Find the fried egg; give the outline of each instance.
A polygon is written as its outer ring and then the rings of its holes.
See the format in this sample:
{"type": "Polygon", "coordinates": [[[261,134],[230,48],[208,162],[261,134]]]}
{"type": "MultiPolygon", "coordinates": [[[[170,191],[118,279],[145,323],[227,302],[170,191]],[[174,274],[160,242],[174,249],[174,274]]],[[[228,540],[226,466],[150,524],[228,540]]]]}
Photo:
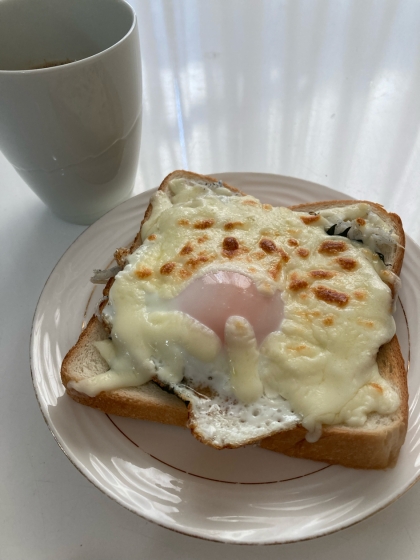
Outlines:
{"type": "Polygon", "coordinates": [[[111,340],[97,343],[97,347],[110,367],[109,372],[73,384],[75,389],[93,396],[104,390],[135,386],[154,380],[189,403],[190,426],[196,438],[215,447],[237,447],[301,424],[308,430],[308,438],[314,440],[319,436],[322,424],[363,425],[369,413],[391,414],[399,406],[399,396],[379,374],[375,358],[379,347],[391,339],[396,330],[391,312],[392,298],[386,266],[375,252],[375,236],[392,251],[394,240],[379,217],[373,214],[368,204],[360,203],[315,214],[300,213],[262,203],[253,197],[240,195],[225,188],[222,183],[173,179],[167,192],[159,191],[152,198],[152,213],[141,229],[142,244],[128,259],[127,265],[115,278],[103,316],[111,331],[111,340]],[[334,235],[332,226],[340,228],[344,222],[364,243],[334,235]]]}

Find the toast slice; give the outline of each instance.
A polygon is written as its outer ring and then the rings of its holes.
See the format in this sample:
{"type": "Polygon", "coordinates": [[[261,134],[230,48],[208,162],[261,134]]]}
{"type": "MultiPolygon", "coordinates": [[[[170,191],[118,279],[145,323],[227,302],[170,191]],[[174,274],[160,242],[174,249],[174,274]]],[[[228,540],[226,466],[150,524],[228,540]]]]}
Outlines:
{"type": "MultiPolygon", "coordinates": [[[[260,441],[261,447],[289,455],[357,468],[381,469],[394,465],[406,433],[408,412],[408,396],[405,369],[397,338],[395,337],[381,348],[376,359],[381,376],[389,381],[400,397],[401,406],[394,414],[387,416],[371,413],[363,428],[354,428],[343,425],[323,426],[322,434],[316,443],[309,443],[305,438],[307,431],[301,426],[281,431],[260,441]]],[[[101,392],[93,398],[72,388],[71,383],[106,371],[109,367],[93,344],[96,341],[108,339],[109,334],[106,326],[100,321],[100,314],[93,316],[77,342],[64,359],[61,371],[62,381],[69,395],[76,401],[107,413],[181,426],[188,426],[188,410],[186,404],[176,396],[152,381],[142,386],[101,392]]],[[[396,274],[400,273],[403,260],[405,239],[401,221],[397,215],[388,213],[379,205],[368,202],[374,211],[399,238],[395,249],[388,257],[388,269],[396,274]]],[[[314,213],[327,208],[337,208],[353,204],[357,201],[327,201],[291,207],[298,212],[314,213]]],[[[217,179],[184,171],[176,171],[165,178],[159,189],[168,193],[170,181],[176,177],[213,183],[217,179]]],[[[141,244],[141,227],[150,220],[153,208],[150,204],[141,223],[140,229],[128,251],[118,250],[115,255],[118,263],[123,267],[125,254],[134,252],[141,244]]],[[[103,291],[106,298],[113,282],[111,277],[103,291]]],[[[240,194],[239,190],[223,183],[223,187],[240,194]]]]}

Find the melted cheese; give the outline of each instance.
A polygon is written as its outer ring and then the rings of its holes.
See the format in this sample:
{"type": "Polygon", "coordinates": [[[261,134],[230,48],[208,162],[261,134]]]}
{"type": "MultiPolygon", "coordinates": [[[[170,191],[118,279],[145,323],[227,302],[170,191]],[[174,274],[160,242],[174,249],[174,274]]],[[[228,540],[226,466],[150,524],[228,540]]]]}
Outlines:
{"type": "MultiPolygon", "coordinates": [[[[369,412],[389,414],[397,409],[400,397],[379,374],[375,358],[379,347],[391,339],[395,332],[395,324],[390,312],[392,304],[391,290],[380,278],[386,268],[377,255],[355,241],[325,234],[332,222],[362,219],[378,230],[381,220],[363,203],[321,212],[317,215],[300,214],[284,208],[262,204],[253,197],[235,195],[218,183],[189,182],[179,179],[170,183],[171,195],[158,191],[152,200],[152,214],[141,230],[143,244],[128,259],[128,265],[116,276],[103,316],[112,328],[113,353],[104,347],[100,351],[110,366],[110,372],[88,379],[73,384],[74,388],[91,395],[110,388],[142,383],[156,377],[169,384],[177,394],[191,402],[202,433],[220,446],[232,443],[224,421],[232,415],[222,403],[213,427],[207,427],[208,411],[218,398],[232,406],[242,403],[242,411],[256,402],[266,422],[266,429],[258,432],[260,437],[301,422],[315,438],[322,424],[363,425],[369,412]],[[196,278],[220,270],[239,272],[251,278],[260,292],[269,296],[280,290],[284,304],[284,320],[258,347],[252,327],[244,318],[232,317],[226,323],[224,350],[215,332],[175,308],[176,297],[196,278]],[[199,394],[199,387],[206,387],[216,400],[199,394]],[[207,364],[219,364],[210,375],[207,364]],[[225,435],[218,439],[216,424],[225,435]]],[[[252,413],[247,421],[258,426],[252,413]]]]}

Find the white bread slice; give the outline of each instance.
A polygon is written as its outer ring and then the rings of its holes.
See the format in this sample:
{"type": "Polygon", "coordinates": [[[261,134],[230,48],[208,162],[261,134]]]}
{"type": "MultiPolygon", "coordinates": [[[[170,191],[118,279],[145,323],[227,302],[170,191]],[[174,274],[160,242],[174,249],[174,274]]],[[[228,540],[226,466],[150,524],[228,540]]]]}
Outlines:
{"type": "MultiPolygon", "coordinates": [[[[405,369],[397,338],[395,337],[381,348],[377,360],[381,375],[388,380],[400,395],[401,405],[396,413],[388,417],[371,414],[363,428],[351,428],[344,426],[324,426],[322,435],[316,443],[309,443],[305,440],[306,430],[301,426],[278,433],[261,441],[260,446],[292,456],[312,459],[357,468],[385,468],[394,465],[404,439],[407,427],[408,407],[408,396],[405,369]]],[[[95,315],[80,336],[78,341],[64,359],[61,372],[62,380],[70,396],[78,402],[101,410],[107,413],[182,426],[188,425],[188,411],[185,403],[152,382],[140,387],[102,392],[93,398],[67,387],[68,383],[105,371],[108,367],[92,343],[107,338],[109,334],[95,315]]],[[[398,236],[399,246],[393,258],[391,270],[398,275],[402,265],[404,250],[404,232],[399,217],[388,213],[379,205],[368,202],[374,210],[398,236]]],[[[352,204],[356,201],[328,201],[296,206],[291,209],[301,212],[315,212],[323,208],[331,208],[352,204]]],[[[176,171],[165,178],[159,189],[167,191],[170,180],[178,177],[213,182],[217,179],[184,171],[176,171]]],[[[140,230],[128,251],[133,252],[141,243],[140,230]]],[[[150,204],[146,211],[142,224],[149,218],[152,208],[150,204]]],[[[108,295],[113,279],[105,286],[104,295],[108,295]]],[[[224,186],[236,192],[241,192],[225,184],[224,186]]],[[[120,252],[117,256],[125,254],[120,252]]]]}

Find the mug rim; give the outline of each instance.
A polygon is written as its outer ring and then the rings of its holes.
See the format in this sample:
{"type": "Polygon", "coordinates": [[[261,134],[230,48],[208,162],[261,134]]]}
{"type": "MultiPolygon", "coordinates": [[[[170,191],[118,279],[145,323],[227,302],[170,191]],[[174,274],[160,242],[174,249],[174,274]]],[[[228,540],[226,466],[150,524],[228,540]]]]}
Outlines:
{"type": "Polygon", "coordinates": [[[66,71],[67,68],[90,62],[94,59],[117,48],[121,43],[128,39],[133,32],[137,25],[137,16],[133,7],[125,0],[114,0],[118,4],[123,4],[129,8],[132,18],[132,22],[130,27],[126,34],[120,39],[109,47],[94,54],[81,59],[69,62],[64,64],[42,68],[7,70],[0,69],[0,75],[22,75],[55,71],[55,72],[62,71],[66,71]]]}

